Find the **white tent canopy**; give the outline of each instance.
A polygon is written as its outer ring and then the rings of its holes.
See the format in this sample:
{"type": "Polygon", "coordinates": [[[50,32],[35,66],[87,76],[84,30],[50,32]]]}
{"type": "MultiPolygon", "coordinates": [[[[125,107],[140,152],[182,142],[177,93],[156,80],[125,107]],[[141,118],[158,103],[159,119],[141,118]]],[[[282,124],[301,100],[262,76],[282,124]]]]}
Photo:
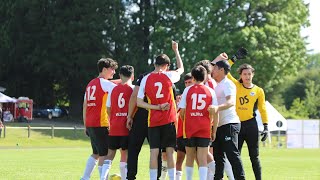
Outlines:
{"type": "MultiPolygon", "coordinates": [[[[269,123],[268,121],[268,127],[269,131],[287,131],[287,120],[271,105],[267,100],[266,102],[266,106],[269,123]]],[[[263,126],[261,118],[261,116],[258,110],[256,112],[256,119],[258,123],[259,131],[261,131],[263,130],[263,126]]]]}
{"type": "Polygon", "coordinates": [[[0,92],[0,103],[15,102],[16,102],[18,101],[14,98],[12,98],[0,92]]]}

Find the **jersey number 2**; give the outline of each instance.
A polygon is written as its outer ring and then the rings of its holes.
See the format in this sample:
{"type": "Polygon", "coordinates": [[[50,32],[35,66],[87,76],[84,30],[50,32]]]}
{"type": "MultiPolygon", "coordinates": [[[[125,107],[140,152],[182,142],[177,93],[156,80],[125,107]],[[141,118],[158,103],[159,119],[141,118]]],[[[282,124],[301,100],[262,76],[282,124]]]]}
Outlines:
{"type": "Polygon", "coordinates": [[[158,87],[156,95],[156,98],[163,98],[164,96],[165,95],[161,94],[162,88],[162,83],[160,82],[156,82],[155,85],[156,86],[158,87]]]}

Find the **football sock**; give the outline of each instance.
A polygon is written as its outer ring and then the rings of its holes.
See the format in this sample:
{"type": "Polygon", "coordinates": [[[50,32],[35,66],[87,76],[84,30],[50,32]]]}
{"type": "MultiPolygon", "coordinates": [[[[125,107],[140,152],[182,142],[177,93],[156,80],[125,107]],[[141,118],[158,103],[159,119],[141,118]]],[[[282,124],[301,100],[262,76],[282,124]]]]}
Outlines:
{"type": "Polygon", "coordinates": [[[127,176],[127,163],[125,162],[120,162],[120,166],[119,164],[120,168],[121,179],[123,180],[126,180],[127,176]]]}
{"type": "Polygon", "coordinates": [[[193,167],[190,167],[186,166],[186,179],[188,180],[192,180],[193,174],[193,167]]]}
{"type": "Polygon", "coordinates": [[[209,168],[208,166],[207,176],[207,180],[213,180],[214,178],[214,172],[212,172],[209,168]]]}
{"type": "Polygon", "coordinates": [[[168,175],[170,180],[175,180],[176,173],[176,169],[175,168],[172,168],[168,169],[168,175]]]}
{"type": "Polygon", "coordinates": [[[86,166],[82,179],[87,180],[89,180],[95,167],[97,163],[97,160],[91,156],[90,156],[87,161],[86,164],[86,166]]]}
{"type": "Polygon", "coordinates": [[[149,174],[150,172],[150,180],[157,180],[158,169],[150,169],[149,174]]]}
{"type": "Polygon", "coordinates": [[[229,180],[234,180],[235,179],[233,174],[232,167],[230,163],[227,158],[225,158],[224,169],[224,170],[227,175],[229,180]]]}
{"type": "Polygon", "coordinates": [[[199,167],[199,180],[207,180],[207,175],[208,167],[204,166],[200,166],[202,167],[199,167]]]}
{"type": "Polygon", "coordinates": [[[215,161],[213,161],[207,164],[207,165],[210,170],[214,175],[215,171],[215,161]]]}
{"type": "Polygon", "coordinates": [[[167,161],[162,161],[162,165],[161,172],[160,180],[165,180],[167,175],[167,161]]]}
{"type": "Polygon", "coordinates": [[[182,178],[182,173],[183,175],[182,171],[176,171],[176,180],[181,180],[182,178]]]}
{"type": "Polygon", "coordinates": [[[110,160],[104,160],[104,163],[102,167],[102,172],[100,178],[100,180],[105,180],[109,178],[107,177],[112,164],[112,161],[110,160]]]}

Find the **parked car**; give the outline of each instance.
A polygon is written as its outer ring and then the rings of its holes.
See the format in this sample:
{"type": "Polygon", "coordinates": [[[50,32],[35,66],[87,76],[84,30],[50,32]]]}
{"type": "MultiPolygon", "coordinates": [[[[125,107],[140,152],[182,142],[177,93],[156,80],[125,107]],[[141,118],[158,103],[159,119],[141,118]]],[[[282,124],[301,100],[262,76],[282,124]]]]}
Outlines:
{"type": "Polygon", "coordinates": [[[69,115],[69,111],[65,108],[60,107],[56,106],[52,108],[34,108],[33,111],[33,116],[36,117],[44,117],[49,119],[61,117],[67,116],[69,115]]]}

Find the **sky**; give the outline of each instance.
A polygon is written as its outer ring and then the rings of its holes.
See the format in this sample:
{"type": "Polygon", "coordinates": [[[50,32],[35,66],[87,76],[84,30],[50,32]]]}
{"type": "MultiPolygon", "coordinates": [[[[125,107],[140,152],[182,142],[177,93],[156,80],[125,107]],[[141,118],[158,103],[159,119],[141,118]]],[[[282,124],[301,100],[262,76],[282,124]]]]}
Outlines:
{"type": "Polygon", "coordinates": [[[311,44],[307,45],[307,49],[311,51],[310,52],[311,54],[316,53],[320,53],[320,21],[316,18],[320,18],[320,0],[304,0],[305,3],[310,3],[309,6],[309,19],[310,25],[308,28],[302,29],[302,30],[301,34],[304,36],[309,36],[307,42],[311,44]]]}

